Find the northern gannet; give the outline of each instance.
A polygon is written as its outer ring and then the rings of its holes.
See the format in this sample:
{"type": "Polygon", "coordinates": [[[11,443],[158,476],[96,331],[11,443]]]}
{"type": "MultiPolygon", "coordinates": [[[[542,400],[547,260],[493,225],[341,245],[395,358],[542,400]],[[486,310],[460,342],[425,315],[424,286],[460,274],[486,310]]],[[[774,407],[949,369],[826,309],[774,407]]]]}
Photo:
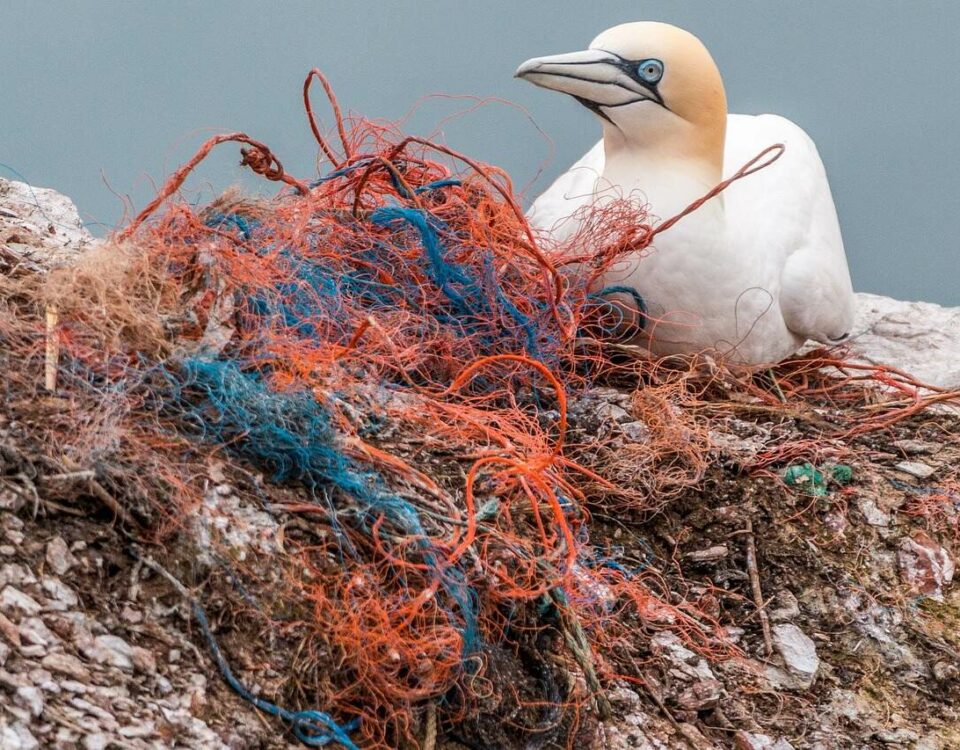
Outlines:
{"type": "Polygon", "coordinates": [[[783,142],[787,149],[776,163],[741,180],[659,235],[644,256],[628,255],[602,278],[602,287],[627,286],[639,292],[647,307],[645,330],[633,340],[658,355],[706,352],[741,365],[771,364],[797,351],[809,339],[833,344],[849,335],[854,313],[854,299],[836,211],[821,159],[811,138],[797,125],[778,115],[728,115],[723,80],[709,52],[693,34],[665,23],[639,22],[620,25],[599,34],[585,51],[531,59],[520,66],[515,75],[539,86],[570,94],[602,120],[604,138],[537,199],[527,215],[532,224],[562,239],[579,230],[578,209],[612,198],[632,197],[647,205],[651,214],[665,220],[677,214],[770,145],[783,142]]]}

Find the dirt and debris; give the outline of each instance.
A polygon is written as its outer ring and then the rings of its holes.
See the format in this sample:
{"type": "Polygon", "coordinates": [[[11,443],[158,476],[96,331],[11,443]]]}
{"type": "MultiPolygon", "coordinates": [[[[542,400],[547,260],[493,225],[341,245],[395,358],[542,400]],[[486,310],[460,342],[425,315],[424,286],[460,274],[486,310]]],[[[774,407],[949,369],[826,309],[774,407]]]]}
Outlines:
{"type": "MultiPolygon", "coordinates": [[[[641,665],[628,681],[606,686],[614,718],[599,725],[586,719],[579,746],[603,748],[911,748],[936,750],[960,747],[960,593],[951,584],[950,538],[935,542],[919,520],[894,510],[885,526],[873,525],[854,500],[870,498],[876,507],[904,507],[911,495],[890,489],[889,478],[896,475],[894,441],[938,436],[940,466],[960,466],[960,445],[942,438],[960,427],[947,416],[900,426],[883,442],[873,437],[854,462],[855,481],[818,502],[772,478],[749,477],[724,467],[724,450],[700,487],[689,491],[653,518],[634,522],[598,518],[591,533],[614,542],[624,558],[654,559],[685,581],[688,597],[711,605],[741,654],[713,663],[686,648],[672,632],[638,633],[629,662],[641,665]],[[747,517],[754,520],[759,570],[776,650],[768,659],[737,534],[747,517]],[[825,520],[839,509],[845,521],[839,534],[825,520]]],[[[0,479],[7,505],[0,513],[0,688],[3,692],[3,748],[291,747],[277,724],[261,719],[222,683],[187,608],[167,583],[125,552],[130,542],[91,493],[79,490],[71,501],[45,501],[43,473],[28,459],[43,447],[22,445],[30,432],[0,416],[4,461],[0,479]]],[[[515,699],[527,683],[553,684],[554,695],[561,695],[560,674],[538,674],[537,660],[491,654],[490,697],[468,724],[441,724],[442,747],[518,747],[519,729],[551,726],[550,711],[526,711],[515,699]]],[[[235,553],[254,555],[266,539],[275,542],[279,520],[221,485],[192,532],[201,547],[212,529],[221,531],[235,553]]],[[[240,637],[243,623],[235,623],[227,647],[238,674],[250,684],[269,681],[261,670],[263,644],[240,637]]],[[[530,645],[549,652],[549,641],[530,645]]]]}

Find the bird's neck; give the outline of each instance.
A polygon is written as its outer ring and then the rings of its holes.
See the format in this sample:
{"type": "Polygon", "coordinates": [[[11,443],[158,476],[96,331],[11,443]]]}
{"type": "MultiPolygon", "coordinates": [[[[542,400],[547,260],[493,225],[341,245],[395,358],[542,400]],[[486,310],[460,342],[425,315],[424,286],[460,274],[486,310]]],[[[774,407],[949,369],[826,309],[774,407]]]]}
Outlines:
{"type": "MultiPolygon", "coordinates": [[[[624,197],[638,198],[648,204],[650,212],[661,219],[666,219],[678,213],[716,186],[722,180],[722,144],[706,143],[694,139],[660,140],[650,143],[630,142],[618,131],[612,129],[604,134],[605,161],[603,174],[598,186],[598,191],[606,190],[624,197]]],[[[723,196],[717,196],[701,209],[706,220],[710,215],[723,216],[723,196]]]]}

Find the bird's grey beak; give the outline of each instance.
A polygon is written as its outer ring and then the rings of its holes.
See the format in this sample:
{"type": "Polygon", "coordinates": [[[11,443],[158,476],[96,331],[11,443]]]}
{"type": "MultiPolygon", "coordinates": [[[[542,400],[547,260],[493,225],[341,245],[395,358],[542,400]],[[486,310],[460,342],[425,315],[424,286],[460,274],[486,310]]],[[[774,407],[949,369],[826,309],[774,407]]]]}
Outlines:
{"type": "Polygon", "coordinates": [[[637,79],[631,68],[631,63],[616,55],[602,50],[590,50],[530,59],[517,68],[515,76],[529,81],[538,86],[568,94],[600,114],[598,107],[615,107],[647,99],[663,102],[655,89],[637,79]]]}

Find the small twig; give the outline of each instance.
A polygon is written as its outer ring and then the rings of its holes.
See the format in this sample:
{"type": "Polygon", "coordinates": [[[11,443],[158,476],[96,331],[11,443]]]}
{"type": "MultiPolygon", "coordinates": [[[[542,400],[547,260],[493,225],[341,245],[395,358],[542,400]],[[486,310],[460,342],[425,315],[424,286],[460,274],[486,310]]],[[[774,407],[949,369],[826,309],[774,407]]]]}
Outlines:
{"type": "Polygon", "coordinates": [[[44,498],[42,501],[45,508],[53,510],[57,512],[78,517],[86,517],[87,513],[80,509],[63,505],[49,499],[44,498]]]}
{"type": "Polygon", "coordinates": [[[32,478],[22,471],[12,477],[21,481],[23,488],[11,483],[5,483],[12,491],[25,499],[33,502],[33,518],[36,518],[41,501],[35,485],[32,478]]]}
{"type": "Polygon", "coordinates": [[[166,579],[186,601],[192,605],[195,604],[195,598],[188,588],[178,579],[171,573],[158,563],[135,547],[130,547],[131,551],[135,559],[143,564],[166,579]]]}
{"type": "Polygon", "coordinates": [[[57,307],[52,305],[46,308],[45,384],[45,388],[51,392],[55,392],[57,385],[60,351],[58,324],[59,317],[57,307]]]}
{"type": "Polygon", "coordinates": [[[81,470],[77,471],[67,472],[40,476],[42,482],[68,481],[85,480],[95,479],[96,473],[94,470],[81,470]]]}
{"type": "MultiPolygon", "coordinates": [[[[139,524],[135,520],[125,508],[92,476],[87,481],[89,488],[94,495],[125,524],[132,528],[138,528],[139,524]]],[[[65,467],[76,473],[80,473],[84,471],[75,463],[70,459],[64,456],[61,460],[65,467]]]]}
{"type": "Polygon", "coordinates": [[[759,615],[760,612],[765,611],[766,607],[772,603],[776,597],[776,595],[771,595],[764,603],[763,608],[758,608],[741,620],[738,624],[742,626],[749,622],[759,615]]]}
{"type": "Polygon", "coordinates": [[[437,737],[437,719],[436,704],[431,701],[427,706],[426,710],[424,738],[422,746],[422,750],[435,750],[437,737]]]}
{"type": "Polygon", "coordinates": [[[767,373],[773,386],[776,395],[781,403],[786,404],[787,400],[777,379],[773,368],[768,368],[767,373]]]}
{"type": "Polygon", "coordinates": [[[760,620],[764,639],[765,655],[769,658],[773,653],[773,646],[769,619],[765,609],[757,564],[757,558],[752,520],[746,520],[747,526],[745,530],[746,536],[746,562],[751,584],[754,600],[760,620]]]}
{"type": "Polygon", "coordinates": [[[89,484],[92,491],[97,497],[105,505],[125,524],[134,528],[138,527],[139,525],[128,512],[96,479],[90,479],[89,484]]]}

